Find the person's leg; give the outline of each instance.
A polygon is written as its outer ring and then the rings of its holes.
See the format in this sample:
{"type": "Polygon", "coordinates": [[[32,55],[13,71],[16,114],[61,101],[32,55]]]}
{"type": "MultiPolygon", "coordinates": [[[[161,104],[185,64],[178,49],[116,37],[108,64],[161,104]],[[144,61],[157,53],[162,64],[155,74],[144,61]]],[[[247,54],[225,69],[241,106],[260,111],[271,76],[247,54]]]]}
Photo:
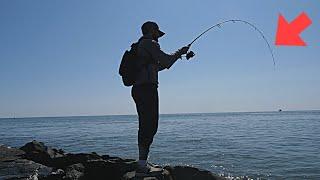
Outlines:
{"type": "Polygon", "coordinates": [[[137,86],[132,89],[132,95],[135,101],[138,114],[139,118],[138,144],[139,150],[139,159],[140,165],[146,165],[146,161],[148,157],[150,146],[152,144],[154,135],[156,134],[158,128],[159,108],[158,94],[156,85],[149,85],[137,86]]]}

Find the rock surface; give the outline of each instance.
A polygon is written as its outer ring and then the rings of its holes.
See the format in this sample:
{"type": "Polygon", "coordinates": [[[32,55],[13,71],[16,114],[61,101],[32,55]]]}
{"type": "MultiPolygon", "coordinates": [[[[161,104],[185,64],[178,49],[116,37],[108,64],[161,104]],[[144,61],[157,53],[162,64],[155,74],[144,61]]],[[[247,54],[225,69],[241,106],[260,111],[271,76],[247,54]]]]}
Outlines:
{"type": "Polygon", "coordinates": [[[37,141],[33,141],[28,143],[19,149],[0,146],[0,179],[53,180],[107,180],[105,179],[112,180],[216,180],[225,179],[225,178],[215,175],[208,171],[186,166],[177,166],[173,167],[169,166],[164,167],[163,173],[149,177],[147,177],[140,179],[135,178],[135,170],[137,166],[136,161],[132,159],[123,159],[106,155],[101,156],[95,153],[77,153],[79,154],[66,153],[62,150],[54,149],[46,146],[42,143],[37,141]]]}
{"type": "Polygon", "coordinates": [[[21,150],[13,148],[6,147],[4,146],[0,146],[0,179],[28,179],[32,180],[33,179],[35,180],[41,177],[45,177],[51,174],[52,172],[52,168],[43,165],[26,159],[21,158],[24,154],[25,153],[21,150]]]}

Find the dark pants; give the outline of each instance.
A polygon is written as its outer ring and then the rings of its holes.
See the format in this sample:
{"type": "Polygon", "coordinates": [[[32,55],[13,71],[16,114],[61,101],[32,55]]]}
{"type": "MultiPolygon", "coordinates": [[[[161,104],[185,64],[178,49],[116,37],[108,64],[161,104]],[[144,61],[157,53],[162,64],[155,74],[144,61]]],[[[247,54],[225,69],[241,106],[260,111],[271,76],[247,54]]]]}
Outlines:
{"type": "Polygon", "coordinates": [[[142,85],[136,85],[132,87],[132,91],[131,93],[136,105],[136,107],[139,119],[138,143],[139,151],[139,160],[146,160],[148,156],[150,145],[152,144],[154,135],[156,134],[158,128],[159,110],[159,105],[157,85],[155,84],[144,84],[142,85]]]}

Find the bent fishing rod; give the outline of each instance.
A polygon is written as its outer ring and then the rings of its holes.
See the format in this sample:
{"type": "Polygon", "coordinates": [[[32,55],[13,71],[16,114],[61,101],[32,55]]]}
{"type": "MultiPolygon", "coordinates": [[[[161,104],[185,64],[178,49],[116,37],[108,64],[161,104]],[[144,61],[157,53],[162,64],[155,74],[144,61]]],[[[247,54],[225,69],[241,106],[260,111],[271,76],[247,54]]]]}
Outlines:
{"type": "MultiPolygon", "coordinates": [[[[275,60],[273,52],[271,47],[268,41],[262,31],[259,29],[253,24],[247,21],[238,19],[229,19],[231,20],[226,20],[216,24],[210,27],[197,36],[196,38],[192,40],[190,44],[186,45],[189,47],[203,35],[207,33],[209,31],[215,28],[221,28],[221,25],[228,23],[235,23],[240,22],[238,23],[243,23],[250,26],[250,27],[254,28],[254,30],[258,32],[266,43],[269,51],[271,55],[273,62],[274,68],[275,66],[275,60]]],[[[194,56],[195,56],[195,53],[193,51],[189,51],[186,56],[185,56],[187,60],[188,60],[194,56]]]]}

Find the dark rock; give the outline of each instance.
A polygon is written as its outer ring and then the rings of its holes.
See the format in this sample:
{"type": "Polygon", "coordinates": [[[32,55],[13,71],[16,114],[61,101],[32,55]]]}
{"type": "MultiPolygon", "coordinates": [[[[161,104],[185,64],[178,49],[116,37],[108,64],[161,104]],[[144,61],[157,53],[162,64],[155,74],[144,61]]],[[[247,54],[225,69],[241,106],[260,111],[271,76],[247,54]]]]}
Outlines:
{"type": "Polygon", "coordinates": [[[128,172],[124,175],[122,179],[125,180],[225,180],[225,178],[213,174],[209,171],[203,170],[196,168],[184,166],[177,166],[173,167],[169,166],[166,166],[161,174],[148,177],[141,178],[139,179],[135,178],[135,172],[128,172]]]}
{"type": "Polygon", "coordinates": [[[55,170],[57,171],[51,172],[51,174],[49,175],[44,177],[40,177],[39,180],[62,180],[65,175],[65,174],[64,170],[60,169],[55,170]]]}
{"type": "Polygon", "coordinates": [[[30,142],[26,144],[19,149],[23,150],[26,154],[39,153],[39,154],[41,153],[45,154],[51,158],[63,157],[64,155],[64,151],[62,149],[58,150],[54,148],[53,149],[47,146],[45,146],[43,142],[39,142],[34,140],[35,141],[30,142]]]}
{"type": "Polygon", "coordinates": [[[25,152],[24,157],[26,159],[34,161],[48,166],[53,166],[49,163],[51,163],[53,158],[64,157],[65,155],[60,152],[64,152],[59,150],[53,149],[44,145],[44,143],[36,141],[33,141],[26,144],[23,147],[19,148],[25,152]]]}
{"type": "Polygon", "coordinates": [[[111,159],[110,158],[110,156],[108,155],[102,155],[101,158],[105,160],[111,159]]]}
{"type": "Polygon", "coordinates": [[[6,147],[4,146],[0,146],[0,179],[25,179],[36,180],[40,177],[45,177],[52,173],[52,168],[42,165],[26,159],[22,159],[24,152],[18,149],[6,147]]]}
{"type": "Polygon", "coordinates": [[[101,158],[99,155],[95,154],[89,154],[85,153],[73,154],[69,153],[71,154],[66,154],[65,156],[51,159],[50,158],[49,165],[52,167],[64,169],[69,166],[73,164],[75,164],[79,163],[84,164],[88,161],[90,160],[94,160],[101,159],[101,158]]]}
{"type": "Polygon", "coordinates": [[[165,169],[168,170],[173,177],[173,179],[180,180],[180,179],[183,180],[222,180],[226,179],[222,177],[217,175],[212,174],[211,172],[206,170],[202,170],[197,168],[185,166],[176,166],[174,167],[166,166],[165,169]]]}
{"type": "Polygon", "coordinates": [[[134,171],[130,172],[127,172],[122,178],[122,180],[175,180],[171,173],[168,170],[164,169],[163,172],[157,175],[153,175],[148,177],[140,178],[135,177],[135,173],[134,171]]]}
{"type": "Polygon", "coordinates": [[[2,145],[0,145],[0,161],[9,161],[18,159],[25,154],[25,152],[21,150],[14,148],[7,147],[2,145]]]}
{"type": "Polygon", "coordinates": [[[84,164],[85,168],[85,176],[83,176],[87,179],[98,179],[96,180],[103,179],[121,179],[126,172],[135,170],[136,169],[136,165],[135,161],[126,161],[120,158],[119,158],[115,160],[91,160],[84,164]]]}
{"type": "MultiPolygon", "coordinates": [[[[94,152],[90,153],[67,154],[62,150],[53,149],[44,145],[42,142],[33,141],[18,149],[0,146],[0,179],[18,179],[43,180],[107,180],[138,180],[134,177],[137,166],[136,160],[130,159],[124,159],[117,157],[112,157],[108,155],[103,155],[101,156],[94,152]]],[[[199,169],[191,167],[179,166],[172,167],[170,166],[165,166],[163,172],[149,177],[143,178],[139,180],[219,180],[224,178],[213,174],[209,171],[199,169]]]]}
{"type": "Polygon", "coordinates": [[[67,180],[77,180],[83,177],[84,176],[85,166],[84,168],[83,164],[79,163],[78,164],[74,164],[67,167],[66,170],[65,176],[63,178],[67,180]]]}

